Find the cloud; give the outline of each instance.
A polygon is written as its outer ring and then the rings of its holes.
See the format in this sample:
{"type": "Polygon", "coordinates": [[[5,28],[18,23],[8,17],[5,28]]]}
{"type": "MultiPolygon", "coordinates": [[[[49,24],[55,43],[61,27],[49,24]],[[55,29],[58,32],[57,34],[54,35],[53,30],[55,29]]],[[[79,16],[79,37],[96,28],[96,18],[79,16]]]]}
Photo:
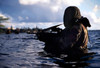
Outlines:
{"type": "Polygon", "coordinates": [[[19,3],[25,5],[31,5],[39,3],[49,3],[49,0],[19,0],[19,3]]]}
{"type": "Polygon", "coordinates": [[[70,5],[74,6],[78,6],[84,1],[82,0],[19,0],[19,3],[23,5],[36,5],[36,4],[41,6],[42,7],[46,6],[53,11],[56,12],[64,6],[67,7],[68,6],[72,6],[70,5]]]}
{"type": "Polygon", "coordinates": [[[0,16],[1,20],[3,18],[10,18],[8,20],[4,21],[2,21],[2,23],[6,22],[7,23],[11,23],[9,22],[13,21],[13,19],[10,15],[6,14],[4,14],[1,12],[0,11],[0,16]]]}
{"type": "Polygon", "coordinates": [[[78,6],[79,5],[84,1],[82,0],[62,0],[65,4],[70,5],[78,6]]]}
{"type": "Polygon", "coordinates": [[[57,6],[54,6],[50,7],[53,12],[58,12],[59,8],[59,6],[55,5],[57,6]]]}
{"type": "Polygon", "coordinates": [[[35,5],[33,6],[37,5],[43,8],[45,8],[45,6],[52,10],[52,11],[57,12],[61,4],[61,1],[60,0],[56,1],[58,0],[19,0],[19,3],[23,5],[35,5]]]}
{"type": "Polygon", "coordinates": [[[0,17],[5,18],[7,18],[4,14],[0,13],[0,17]]]}
{"type": "Polygon", "coordinates": [[[18,16],[19,21],[28,20],[30,18],[28,16],[24,17],[22,16],[18,16]]]}
{"type": "Polygon", "coordinates": [[[24,18],[27,20],[30,18],[27,16],[24,18]]]}
{"type": "Polygon", "coordinates": [[[19,21],[24,20],[23,17],[19,16],[18,15],[18,19],[21,20],[19,21]]]}
{"type": "MultiPolygon", "coordinates": [[[[18,22],[14,23],[1,23],[4,25],[9,28],[12,26],[14,28],[25,28],[23,27],[27,28],[30,27],[28,28],[33,28],[38,27],[43,29],[46,28],[50,27],[55,25],[62,24],[62,22],[45,22],[47,23],[41,22],[38,23],[34,22],[23,22],[19,23],[18,22]]],[[[60,25],[60,28],[64,28],[63,24],[61,27],[60,25]]]]}
{"type": "Polygon", "coordinates": [[[81,5],[79,4],[83,2],[83,0],[19,0],[19,3],[25,5],[30,5],[42,3],[49,3],[47,4],[52,3],[60,4],[63,3],[69,5],[81,5]]]}
{"type": "Polygon", "coordinates": [[[89,14],[95,23],[100,23],[100,17],[97,18],[96,14],[95,16],[95,13],[90,12],[89,14]]]}
{"type": "Polygon", "coordinates": [[[95,5],[93,9],[94,12],[97,12],[98,10],[98,5],[95,5]]]}

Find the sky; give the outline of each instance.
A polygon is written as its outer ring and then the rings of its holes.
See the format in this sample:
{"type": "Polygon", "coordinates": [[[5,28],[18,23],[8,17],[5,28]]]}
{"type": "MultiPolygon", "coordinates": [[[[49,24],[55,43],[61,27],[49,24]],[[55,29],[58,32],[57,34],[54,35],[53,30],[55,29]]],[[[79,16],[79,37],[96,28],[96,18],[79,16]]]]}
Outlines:
{"type": "MultiPolygon", "coordinates": [[[[36,27],[36,26],[41,28],[45,28],[58,24],[63,23],[63,18],[64,10],[69,6],[76,6],[80,9],[81,13],[81,15],[88,18],[92,26],[92,27],[88,29],[98,30],[97,29],[99,30],[100,28],[100,12],[99,14],[100,10],[100,0],[0,0],[0,16],[7,17],[9,17],[9,20],[5,22],[2,23],[7,27],[13,26],[15,28],[19,28],[28,27],[32,28],[36,27]]],[[[62,28],[64,27],[62,26],[61,26],[62,28]]]]}

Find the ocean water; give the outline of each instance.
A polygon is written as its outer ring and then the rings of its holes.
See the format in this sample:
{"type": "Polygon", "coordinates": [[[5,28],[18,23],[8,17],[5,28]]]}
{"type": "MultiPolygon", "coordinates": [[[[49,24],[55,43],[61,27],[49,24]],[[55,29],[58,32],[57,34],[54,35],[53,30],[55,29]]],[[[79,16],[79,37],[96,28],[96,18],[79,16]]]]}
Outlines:
{"type": "MultiPolygon", "coordinates": [[[[35,34],[31,34],[22,33],[18,34],[0,34],[0,68],[63,68],[64,66],[63,64],[62,66],[57,63],[54,62],[58,60],[61,62],[64,62],[60,59],[47,57],[42,56],[44,55],[39,54],[44,51],[43,49],[45,45],[44,42],[42,42],[37,39],[36,40],[36,36],[35,34]]],[[[100,31],[98,30],[92,30],[90,31],[89,32],[89,36],[90,40],[88,44],[88,52],[90,53],[94,52],[96,54],[91,55],[92,58],[90,60],[86,60],[79,62],[78,63],[77,66],[85,68],[93,68],[100,67],[100,31]],[[81,63],[86,63],[84,64],[83,64],[80,66],[81,63]]],[[[67,62],[66,65],[67,66],[72,65],[72,67],[75,67],[75,64],[76,63],[78,62],[67,62]],[[71,63],[75,63],[73,64],[71,63]]],[[[90,56],[85,56],[88,57],[90,56]]]]}

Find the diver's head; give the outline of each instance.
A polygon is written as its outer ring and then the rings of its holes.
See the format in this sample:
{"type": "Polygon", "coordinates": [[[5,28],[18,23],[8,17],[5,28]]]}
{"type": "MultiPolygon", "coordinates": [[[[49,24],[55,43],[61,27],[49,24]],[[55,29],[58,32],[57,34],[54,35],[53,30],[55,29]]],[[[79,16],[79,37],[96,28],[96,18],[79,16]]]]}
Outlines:
{"type": "Polygon", "coordinates": [[[81,18],[81,14],[79,9],[75,6],[70,6],[66,8],[64,14],[64,26],[69,29],[72,28],[73,24],[72,20],[75,19],[80,19],[81,18]]]}

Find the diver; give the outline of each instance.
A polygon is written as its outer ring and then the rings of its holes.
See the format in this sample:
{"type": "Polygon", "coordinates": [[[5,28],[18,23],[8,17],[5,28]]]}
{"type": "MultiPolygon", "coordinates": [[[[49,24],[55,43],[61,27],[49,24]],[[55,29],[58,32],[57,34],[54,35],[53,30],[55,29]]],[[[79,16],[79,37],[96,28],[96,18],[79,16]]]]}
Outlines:
{"type": "Polygon", "coordinates": [[[59,33],[58,34],[49,36],[49,39],[47,39],[43,42],[45,42],[45,46],[44,49],[48,54],[52,54],[54,56],[58,56],[62,54],[67,54],[69,56],[79,56],[87,52],[88,35],[88,32],[87,27],[91,27],[89,20],[85,17],[81,16],[80,9],[79,11],[78,7],[74,6],[70,6],[66,8],[64,13],[64,17],[63,19],[64,23],[63,23],[65,27],[66,28],[59,33]]]}

